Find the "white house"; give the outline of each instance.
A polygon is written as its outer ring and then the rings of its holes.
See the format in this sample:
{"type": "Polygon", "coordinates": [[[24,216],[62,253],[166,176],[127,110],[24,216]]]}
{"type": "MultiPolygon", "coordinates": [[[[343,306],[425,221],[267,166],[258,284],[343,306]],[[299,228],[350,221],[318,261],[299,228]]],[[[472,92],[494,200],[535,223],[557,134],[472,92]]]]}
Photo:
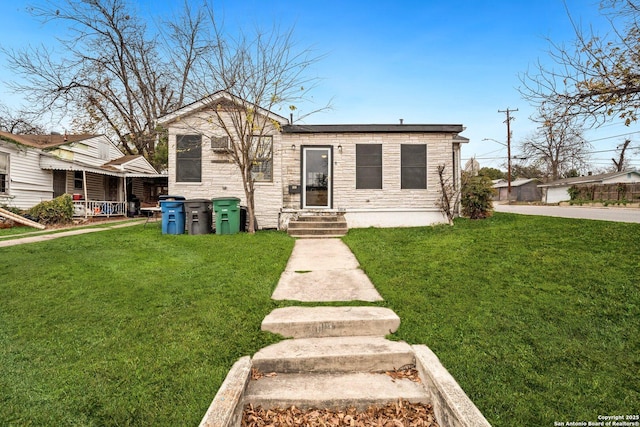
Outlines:
{"type": "MultiPolygon", "coordinates": [[[[446,221],[437,204],[440,197],[438,166],[444,164],[446,178],[460,188],[460,146],[469,140],[458,135],[465,129],[460,124],[383,124],[291,125],[286,118],[265,110],[257,110],[270,117],[267,135],[272,144],[270,153],[254,167],[256,216],[259,228],[287,228],[289,221],[306,212],[343,214],[349,227],[363,227],[422,226],[446,221]]],[[[220,109],[220,102],[235,100],[229,93],[220,92],[185,107],[160,119],[158,123],[169,130],[169,193],[191,198],[239,197],[245,204],[241,178],[236,165],[231,162],[228,152],[219,148],[225,134],[215,123],[212,107],[220,109]]]]}
{"type": "Polygon", "coordinates": [[[542,201],[546,203],[558,203],[564,201],[569,201],[571,198],[568,191],[572,186],[591,185],[600,185],[624,183],[635,183],[640,182],[640,172],[632,169],[620,172],[615,172],[596,175],[590,175],[565,179],[549,182],[538,186],[542,191],[542,201]]]}
{"type": "Polygon", "coordinates": [[[157,201],[158,183],[164,179],[143,156],[123,156],[122,152],[105,135],[16,135],[0,131],[0,204],[24,209],[28,209],[43,201],[47,201],[66,193],[73,195],[77,216],[104,216],[125,215],[127,211],[127,201],[132,199],[134,194],[140,201],[157,201]]]}

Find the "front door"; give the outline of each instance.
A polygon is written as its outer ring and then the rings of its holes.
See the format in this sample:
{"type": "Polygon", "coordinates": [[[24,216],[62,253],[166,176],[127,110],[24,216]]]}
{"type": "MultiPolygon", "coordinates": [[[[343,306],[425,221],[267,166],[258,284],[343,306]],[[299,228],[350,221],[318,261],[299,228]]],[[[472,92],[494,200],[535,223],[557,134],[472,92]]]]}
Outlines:
{"type": "Polygon", "coordinates": [[[53,173],[53,197],[56,198],[66,193],[66,189],[67,173],[66,171],[54,170],[53,173]]]}
{"type": "Polygon", "coordinates": [[[331,168],[332,162],[332,152],[330,147],[303,147],[302,156],[302,184],[303,188],[302,195],[302,208],[330,208],[332,204],[332,191],[331,184],[332,172],[331,168]]]}

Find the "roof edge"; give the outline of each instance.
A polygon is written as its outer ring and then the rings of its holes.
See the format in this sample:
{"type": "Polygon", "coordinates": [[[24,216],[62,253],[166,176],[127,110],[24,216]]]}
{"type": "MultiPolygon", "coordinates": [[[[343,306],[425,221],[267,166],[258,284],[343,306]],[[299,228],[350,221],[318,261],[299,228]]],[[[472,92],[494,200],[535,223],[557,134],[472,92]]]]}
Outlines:
{"type": "Polygon", "coordinates": [[[285,125],[282,129],[283,133],[289,133],[293,134],[300,133],[454,133],[456,134],[462,132],[465,128],[460,124],[326,124],[322,125],[285,125]]]}

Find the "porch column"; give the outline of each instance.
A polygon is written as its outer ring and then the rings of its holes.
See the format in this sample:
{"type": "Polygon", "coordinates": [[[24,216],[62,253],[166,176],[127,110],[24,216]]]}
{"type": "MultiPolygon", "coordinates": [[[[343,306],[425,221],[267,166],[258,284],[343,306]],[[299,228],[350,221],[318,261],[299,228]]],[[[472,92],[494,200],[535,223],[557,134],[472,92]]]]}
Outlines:
{"type": "Polygon", "coordinates": [[[88,216],[88,200],[87,185],[86,174],[86,170],[83,170],[83,193],[85,209],[85,220],[88,216]]]}

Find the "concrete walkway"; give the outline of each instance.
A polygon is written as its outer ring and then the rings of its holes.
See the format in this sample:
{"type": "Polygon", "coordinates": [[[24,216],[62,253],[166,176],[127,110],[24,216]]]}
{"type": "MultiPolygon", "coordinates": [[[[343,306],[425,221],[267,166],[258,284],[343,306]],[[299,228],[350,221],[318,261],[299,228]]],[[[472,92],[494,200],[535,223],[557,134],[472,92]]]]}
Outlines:
{"type": "Polygon", "coordinates": [[[366,275],[359,267],[359,263],[348,247],[339,239],[297,239],[295,245],[287,265],[272,296],[273,300],[291,300],[307,302],[348,301],[381,301],[382,298],[366,275]]]}
{"type": "MultiPolygon", "coordinates": [[[[201,421],[200,427],[239,427],[245,405],[267,408],[324,408],[340,410],[350,406],[363,410],[372,405],[380,406],[399,400],[433,405],[434,417],[445,425],[468,427],[490,427],[488,422],[429,348],[386,339],[386,335],[396,332],[401,320],[390,308],[348,305],[344,306],[293,306],[274,309],[262,322],[261,329],[289,338],[259,350],[255,355],[242,357],[233,366],[201,421]],[[419,374],[420,381],[394,379],[389,373],[397,369],[415,369],[419,374]]],[[[362,270],[350,249],[339,239],[298,239],[285,269],[272,296],[272,299],[309,302],[342,301],[381,301],[382,297],[362,270]]]]}
{"type": "Polygon", "coordinates": [[[40,234],[43,233],[47,233],[47,231],[37,232],[25,237],[18,237],[14,238],[6,236],[6,240],[0,240],[0,247],[8,247],[22,244],[42,242],[63,237],[78,235],[126,227],[140,224],[143,220],[131,220],[131,221],[115,223],[109,226],[103,226],[101,224],[97,224],[95,228],[90,226],[85,226],[67,231],[52,233],[50,229],[48,234],[40,234]]]}

